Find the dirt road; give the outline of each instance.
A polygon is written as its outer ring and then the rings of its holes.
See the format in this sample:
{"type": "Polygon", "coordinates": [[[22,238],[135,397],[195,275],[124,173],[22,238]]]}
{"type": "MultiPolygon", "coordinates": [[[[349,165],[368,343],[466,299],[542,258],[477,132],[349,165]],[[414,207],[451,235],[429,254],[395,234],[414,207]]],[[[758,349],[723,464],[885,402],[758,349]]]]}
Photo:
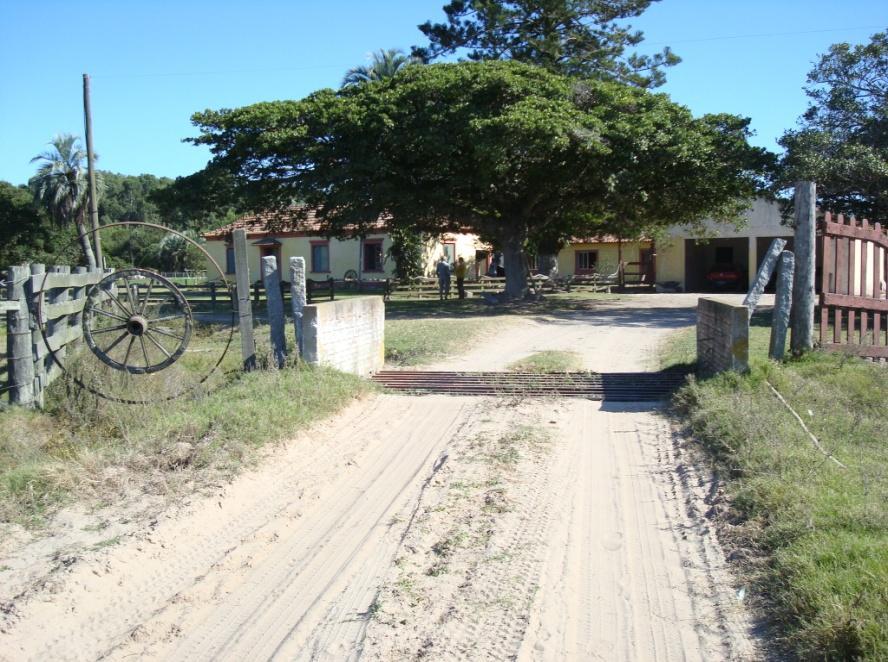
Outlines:
{"type": "MultiPolygon", "coordinates": [[[[8,610],[0,631],[0,658],[12,660],[223,659],[516,659],[699,660],[755,658],[748,622],[725,568],[722,553],[703,513],[707,482],[686,463],[668,422],[648,405],[610,405],[581,400],[537,400],[379,395],[364,401],[273,452],[268,461],[209,498],[198,499],[116,545],[86,553],[42,584],[35,582],[8,610]]],[[[523,320],[510,327],[508,341],[493,337],[467,355],[446,363],[452,369],[483,358],[483,369],[497,368],[538,349],[581,347],[586,366],[599,370],[635,370],[650,367],[646,353],[666,332],[691,320],[686,297],[657,300],[631,299],[606,305],[591,314],[523,320]]],[[[0,604],[12,604],[2,588],[0,604]]]]}

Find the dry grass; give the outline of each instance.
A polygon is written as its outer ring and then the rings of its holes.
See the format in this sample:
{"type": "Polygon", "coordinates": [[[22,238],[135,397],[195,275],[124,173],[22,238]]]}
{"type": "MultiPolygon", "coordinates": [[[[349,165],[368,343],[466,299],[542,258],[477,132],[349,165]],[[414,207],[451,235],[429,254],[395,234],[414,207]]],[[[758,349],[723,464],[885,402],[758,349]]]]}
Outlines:
{"type": "MultiPolygon", "coordinates": [[[[263,370],[247,373],[235,370],[224,374],[214,390],[156,405],[125,405],[98,398],[60,379],[49,389],[45,411],[11,408],[0,412],[0,521],[39,527],[59,506],[74,499],[96,504],[109,503],[133,493],[174,494],[232,475],[257,457],[256,449],[265,444],[291,437],[297,430],[342,408],[348,401],[372,388],[364,380],[332,370],[299,365],[279,370],[263,370]]],[[[239,352],[234,347],[227,363],[237,365],[239,352]]]]}
{"type": "Polygon", "coordinates": [[[582,369],[582,358],[580,354],[570,351],[548,350],[537,352],[512,363],[508,366],[509,370],[517,372],[544,373],[554,373],[576,371],[582,369]]]}

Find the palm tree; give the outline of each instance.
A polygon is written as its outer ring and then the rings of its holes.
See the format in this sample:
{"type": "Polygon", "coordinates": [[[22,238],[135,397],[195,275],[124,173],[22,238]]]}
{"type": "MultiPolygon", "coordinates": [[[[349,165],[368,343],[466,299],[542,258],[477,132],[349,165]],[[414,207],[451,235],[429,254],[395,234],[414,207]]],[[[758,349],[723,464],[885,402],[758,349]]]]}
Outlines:
{"type": "Polygon", "coordinates": [[[348,70],[342,82],[342,88],[371,81],[375,81],[390,78],[405,67],[420,63],[419,59],[406,55],[399,49],[381,49],[376,53],[372,53],[372,60],[370,65],[359,66],[348,70]]]}
{"type": "Polygon", "coordinates": [[[85,223],[87,197],[86,154],[77,137],[70,134],[61,134],[50,141],[51,148],[30,160],[41,163],[36,174],[30,179],[29,184],[36,203],[45,207],[54,221],[61,226],[74,223],[89,269],[96,269],[96,261],[85,223]]]}

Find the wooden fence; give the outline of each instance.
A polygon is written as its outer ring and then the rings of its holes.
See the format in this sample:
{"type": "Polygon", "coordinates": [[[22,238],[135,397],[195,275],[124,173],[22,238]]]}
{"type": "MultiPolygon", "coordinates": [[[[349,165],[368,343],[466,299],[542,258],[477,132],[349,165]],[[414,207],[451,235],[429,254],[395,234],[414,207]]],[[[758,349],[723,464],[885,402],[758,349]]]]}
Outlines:
{"type": "Polygon", "coordinates": [[[96,271],[90,272],[84,267],[72,268],[65,266],[50,267],[48,274],[41,263],[8,268],[6,299],[0,309],[6,314],[6,370],[0,370],[0,389],[10,402],[18,404],[42,404],[44,389],[62,372],[52,357],[53,351],[62,359],[70,345],[82,337],[82,313],[86,300],[87,287],[100,281],[108,272],[96,271]]]}
{"type": "Polygon", "coordinates": [[[866,220],[859,222],[853,217],[845,218],[842,214],[834,218],[827,212],[821,225],[821,244],[820,346],[825,350],[838,351],[875,359],[888,359],[888,294],[885,289],[888,276],[888,235],[878,222],[872,225],[866,220]]]}

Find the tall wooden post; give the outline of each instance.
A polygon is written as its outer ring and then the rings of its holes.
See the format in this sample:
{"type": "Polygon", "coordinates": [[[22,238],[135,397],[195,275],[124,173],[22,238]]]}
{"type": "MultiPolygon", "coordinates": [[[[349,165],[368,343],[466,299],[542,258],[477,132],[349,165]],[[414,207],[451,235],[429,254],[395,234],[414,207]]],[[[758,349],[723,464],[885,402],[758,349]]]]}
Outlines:
{"type": "Polygon", "coordinates": [[[10,387],[10,400],[13,404],[32,405],[34,396],[34,365],[32,355],[32,344],[29,307],[26,298],[26,283],[30,281],[31,272],[28,266],[14,266],[9,268],[7,280],[7,300],[19,302],[18,308],[7,312],[7,334],[8,380],[10,387]]]}
{"type": "Polygon", "coordinates": [[[270,338],[275,364],[279,369],[284,367],[286,358],[286,348],[283,301],[280,284],[280,274],[275,256],[264,256],[261,261],[262,277],[266,293],[266,307],[270,331],[270,338]]]}
{"type": "Polygon", "coordinates": [[[245,370],[252,370],[256,368],[256,350],[253,332],[253,326],[248,255],[247,250],[246,233],[244,229],[236,229],[233,233],[233,239],[235,254],[236,283],[238,302],[238,312],[242,354],[245,370]]]}
{"type": "Polygon", "coordinates": [[[792,302],[793,300],[791,344],[792,354],[797,356],[813,349],[813,335],[815,296],[814,286],[816,253],[816,186],[814,182],[796,182],[794,205],[795,211],[795,237],[794,242],[795,264],[792,302]]]}
{"type": "Polygon", "coordinates": [[[100,269],[104,267],[100,236],[98,232],[99,223],[97,207],[97,199],[94,164],[94,158],[90,94],[90,75],[83,73],[83,95],[88,174],[89,200],[89,214],[92,233],[92,241],[95,254],[96,266],[100,269]]]}

